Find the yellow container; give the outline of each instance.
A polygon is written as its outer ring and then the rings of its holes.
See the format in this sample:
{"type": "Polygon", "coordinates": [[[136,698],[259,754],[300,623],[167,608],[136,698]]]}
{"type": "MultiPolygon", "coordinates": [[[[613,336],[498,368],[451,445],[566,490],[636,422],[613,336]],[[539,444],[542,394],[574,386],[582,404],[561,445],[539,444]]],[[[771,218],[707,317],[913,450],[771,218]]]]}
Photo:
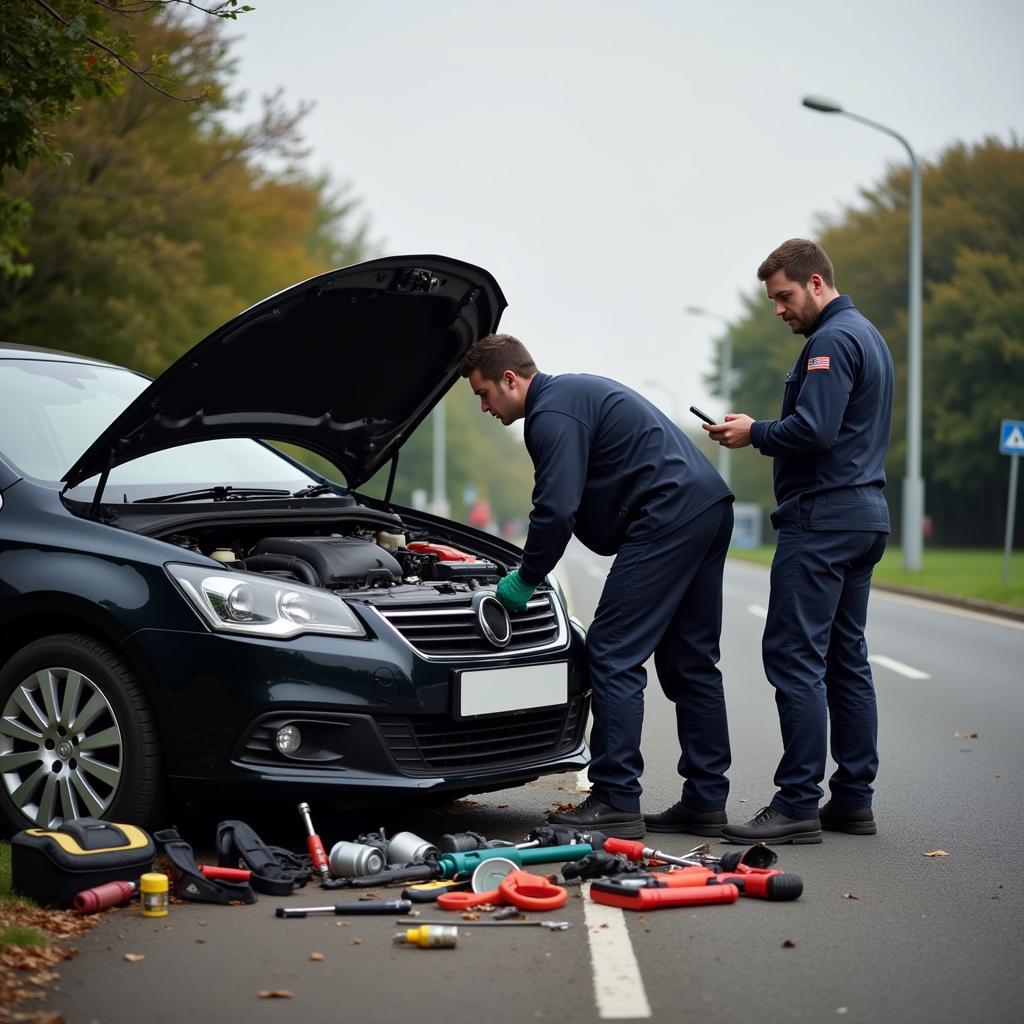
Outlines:
{"type": "Polygon", "coordinates": [[[150,872],[142,875],[139,882],[140,900],[140,911],[143,916],[152,917],[161,917],[168,914],[169,906],[168,892],[169,882],[166,874],[155,872],[150,872]]]}

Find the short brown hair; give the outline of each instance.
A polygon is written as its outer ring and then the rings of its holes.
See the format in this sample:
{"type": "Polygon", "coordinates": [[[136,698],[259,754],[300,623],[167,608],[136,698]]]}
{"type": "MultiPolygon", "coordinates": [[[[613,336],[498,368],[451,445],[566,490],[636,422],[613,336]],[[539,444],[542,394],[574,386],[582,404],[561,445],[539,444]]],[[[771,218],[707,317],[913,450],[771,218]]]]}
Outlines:
{"type": "Polygon", "coordinates": [[[521,377],[528,378],[537,373],[538,369],[526,347],[515,337],[505,334],[491,334],[475,342],[462,360],[460,371],[462,377],[468,377],[473,370],[479,370],[484,379],[499,382],[505,370],[512,370],[521,377]]]}
{"type": "Polygon", "coordinates": [[[801,285],[806,285],[811,275],[817,273],[831,289],[835,287],[833,266],[828,256],[822,248],[814,242],[807,239],[795,238],[786,241],[776,248],[760,265],[757,271],[757,278],[763,282],[780,270],[784,271],[787,278],[801,285]]]}

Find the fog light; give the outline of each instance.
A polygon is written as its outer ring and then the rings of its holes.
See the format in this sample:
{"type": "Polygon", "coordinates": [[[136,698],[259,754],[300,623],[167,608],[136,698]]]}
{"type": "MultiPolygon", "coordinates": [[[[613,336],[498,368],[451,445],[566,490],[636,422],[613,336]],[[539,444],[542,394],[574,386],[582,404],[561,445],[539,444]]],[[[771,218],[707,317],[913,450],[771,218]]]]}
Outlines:
{"type": "Polygon", "coordinates": [[[295,726],[289,724],[278,730],[275,737],[275,744],[278,751],[283,754],[288,755],[294,754],[298,750],[301,745],[302,740],[300,730],[295,726]]]}

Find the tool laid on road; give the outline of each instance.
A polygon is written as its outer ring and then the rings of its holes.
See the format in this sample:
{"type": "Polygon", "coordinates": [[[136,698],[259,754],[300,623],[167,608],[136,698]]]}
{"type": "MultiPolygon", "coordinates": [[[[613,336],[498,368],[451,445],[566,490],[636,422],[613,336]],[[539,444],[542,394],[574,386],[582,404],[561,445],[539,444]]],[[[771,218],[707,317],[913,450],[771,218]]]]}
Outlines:
{"type": "Polygon", "coordinates": [[[435,925],[423,924],[416,928],[408,929],[404,932],[395,934],[393,940],[394,944],[407,944],[416,946],[420,948],[453,948],[456,944],[458,937],[458,930],[457,926],[439,924],[435,925]]]}
{"type": "Polygon", "coordinates": [[[492,858],[509,858],[520,868],[540,864],[562,863],[580,859],[593,852],[590,844],[580,844],[520,850],[513,847],[506,847],[471,850],[460,853],[443,853],[432,863],[394,868],[371,877],[335,880],[335,884],[342,881],[347,887],[360,888],[375,887],[403,881],[426,881],[434,879],[452,879],[469,876],[480,862],[492,858]]]}
{"type": "Polygon", "coordinates": [[[185,900],[225,905],[235,902],[253,903],[257,900],[250,884],[246,882],[237,882],[208,878],[201,872],[195,859],[191,845],[182,840],[176,828],[172,827],[154,832],[154,838],[172,865],[176,896],[185,900]]]}
{"type": "Polygon", "coordinates": [[[434,903],[442,893],[469,890],[472,883],[468,880],[436,880],[414,884],[403,889],[402,898],[408,899],[415,903],[434,903]]]}
{"type": "Polygon", "coordinates": [[[611,837],[606,840],[604,846],[605,853],[621,854],[635,861],[646,859],[655,859],[668,864],[673,864],[685,867],[703,863],[696,851],[707,848],[705,843],[681,856],[673,855],[645,846],[642,842],[611,837]]]}
{"type": "MultiPolygon", "coordinates": [[[[561,931],[568,930],[571,926],[571,922],[564,920],[533,919],[529,920],[504,920],[482,919],[465,922],[465,928],[486,927],[538,927],[555,931],[561,931]]],[[[438,919],[424,919],[420,923],[424,925],[438,925],[448,923],[438,919]]]]}
{"type": "Polygon", "coordinates": [[[739,895],[739,889],[735,884],[670,886],[659,880],[661,876],[631,876],[625,878],[598,880],[591,883],[590,896],[595,903],[639,911],[664,909],[670,907],[735,903],[739,895]]]}
{"type": "Polygon", "coordinates": [[[314,866],[323,879],[330,879],[330,870],[328,857],[321,840],[314,828],[312,823],[309,804],[301,801],[298,806],[298,811],[304,822],[307,832],[307,847],[314,866]]]}
{"type": "Polygon", "coordinates": [[[437,904],[440,909],[451,910],[464,910],[487,904],[508,904],[523,910],[545,911],[559,908],[565,905],[568,896],[566,888],[554,884],[546,878],[517,869],[504,876],[496,889],[484,892],[449,892],[438,896],[437,904]]]}
{"type": "Polygon", "coordinates": [[[118,824],[91,818],[80,818],[68,821],[53,829],[30,828],[17,833],[11,838],[11,886],[14,891],[32,899],[42,906],[71,907],[77,893],[114,881],[137,881],[141,874],[151,870],[156,851],[152,838],[140,828],[127,824],[118,824]]]}
{"type": "Polygon", "coordinates": [[[201,864],[198,869],[205,877],[220,880],[247,882],[251,881],[252,871],[248,869],[236,868],[205,864],[201,864]]]}
{"type": "Polygon", "coordinates": [[[225,820],[218,824],[216,834],[218,866],[238,868],[241,864],[252,872],[251,885],[257,891],[271,895],[290,895],[296,888],[304,886],[311,876],[312,866],[308,857],[296,855],[292,851],[277,847],[269,847],[246,822],[235,820],[225,820]]]}
{"type": "Polygon", "coordinates": [[[89,914],[98,912],[109,907],[123,904],[129,902],[137,891],[137,884],[130,881],[113,881],[79,892],[73,897],[72,906],[75,911],[80,914],[89,914]]]}
{"type": "Polygon", "coordinates": [[[334,878],[355,877],[363,877],[378,874],[386,869],[385,854],[378,847],[369,845],[344,841],[340,841],[332,847],[328,858],[330,873],[334,878]]]}
{"type": "Polygon", "coordinates": [[[413,906],[410,901],[403,899],[397,900],[370,900],[335,904],[331,906],[297,908],[277,907],[275,913],[277,918],[303,918],[313,915],[357,915],[395,913],[408,914],[413,906]]]}

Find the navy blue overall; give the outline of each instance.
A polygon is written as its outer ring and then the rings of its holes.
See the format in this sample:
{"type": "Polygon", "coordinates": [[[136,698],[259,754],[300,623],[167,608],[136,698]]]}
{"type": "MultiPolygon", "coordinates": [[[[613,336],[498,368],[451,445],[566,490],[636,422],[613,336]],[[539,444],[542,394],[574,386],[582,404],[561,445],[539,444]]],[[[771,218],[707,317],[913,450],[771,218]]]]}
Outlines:
{"type": "Polygon", "coordinates": [[[816,817],[826,765],[827,719],[831,726],[831,753],[838,766],[829,783],[834,806],[843,810],[870,807],[878,764],[876,700],[864,636],[872,569],[884,552],[891,524],[883,492],[893,397],[893,360],[882,336],[854,307],[849,296],[838,296],[823,309],[786,383],[780,420],[755,422],[751,429],[751,443],[764,454],[774,456],[776,507],[771,519],[779,534],[771,575],[771,592],[762,648],[765,672],[776,693],[784,750],[774,781],[779,790],[770,805],[782,814],[801,820],[816,817]]]}
{"type": "Polygon", "coordinates": [[[723,565],[732,530],[732,493],[702,452],[662,412],[637,393],[613,381],[591,375],[534,376],[526,398],[525,440],[535,468],[533,506],[520,576],[533,586],[555,567],[572,534],[598,555],[616,554],[586,640],[593,691],[590,779],[595,797],[618,809],[638,812],[643,764],[640,748],[646,678],[644,663],[653,653],[661,686],[676,708],[684,804],[698,811],[725,808],[730,751],[722,679],[718,669],[723,565]]]}

